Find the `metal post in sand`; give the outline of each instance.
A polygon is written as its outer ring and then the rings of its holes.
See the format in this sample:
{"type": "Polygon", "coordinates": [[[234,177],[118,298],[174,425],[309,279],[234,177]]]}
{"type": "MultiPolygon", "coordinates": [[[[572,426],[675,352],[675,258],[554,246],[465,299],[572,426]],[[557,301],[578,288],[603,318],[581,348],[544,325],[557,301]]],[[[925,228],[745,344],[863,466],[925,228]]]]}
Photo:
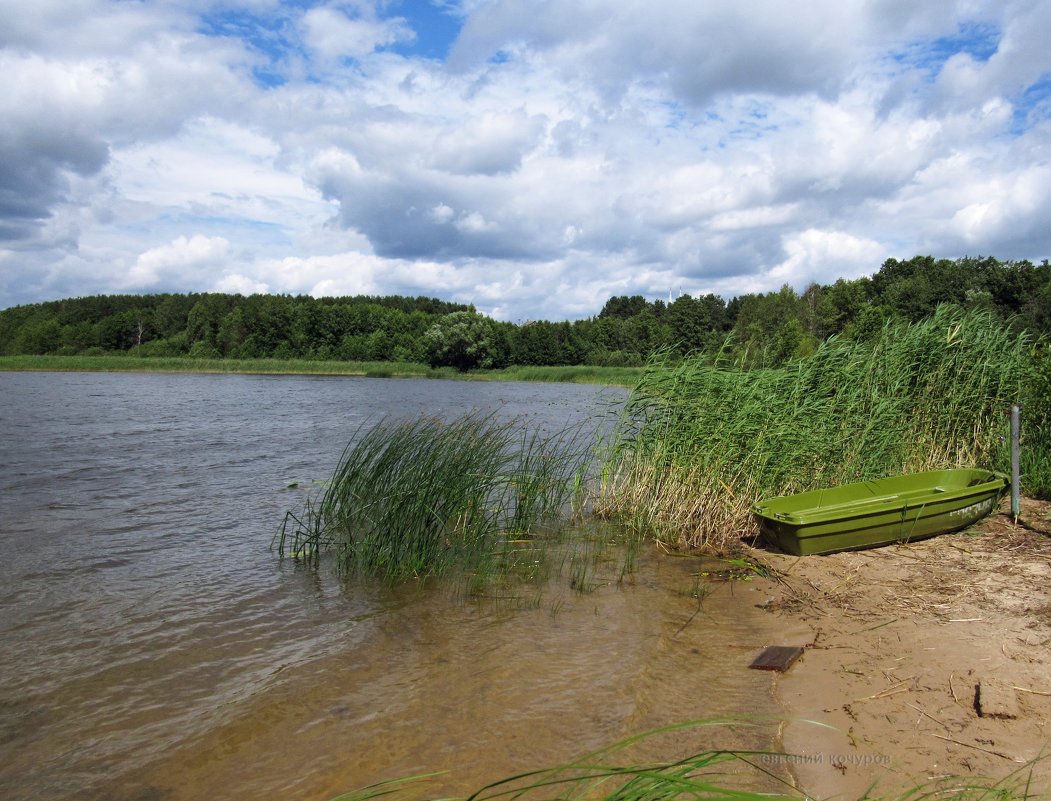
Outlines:
{"type": "Polygon", "coordinates": [[[1011,408],[1011,512],[1014,522],[1017,523],[1020,513],[1020,408],[1018,404],[1013,404],[1011,408]]]}

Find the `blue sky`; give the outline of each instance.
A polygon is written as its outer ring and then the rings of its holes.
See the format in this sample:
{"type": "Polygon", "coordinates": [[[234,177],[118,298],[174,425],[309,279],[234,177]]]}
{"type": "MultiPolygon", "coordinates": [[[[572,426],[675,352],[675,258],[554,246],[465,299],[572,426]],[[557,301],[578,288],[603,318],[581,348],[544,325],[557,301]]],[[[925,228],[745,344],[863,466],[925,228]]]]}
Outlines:
{"type": "Polygon", "coordinates": [[[525,0],[37,0],[0,2],[0,291],[0,307],[64,297],[115,292],[205,291],[340,294],[421,294],[470,303],[499,319],[573,319],[596,314],[611,295],[743,294],[873,273],[888,257],[986,255],[1044,260],[1051,247],[1051,58],[1042,35],[1051,28],[1051,5],[1033,0],[995,3],[816,0],[804,5],[779,1],[525,0]]]}
{"type": "Polygon", "coordinates": [[[431,59],[444,60],[458,35],[464,18],[456,5],[451,3],[431,2],[427,0],[403,0],[390,8],[392,13],[404,16],[415,35],[413,41],[394,46],[395,51],[408,58],[417,57],[431,59]]]}

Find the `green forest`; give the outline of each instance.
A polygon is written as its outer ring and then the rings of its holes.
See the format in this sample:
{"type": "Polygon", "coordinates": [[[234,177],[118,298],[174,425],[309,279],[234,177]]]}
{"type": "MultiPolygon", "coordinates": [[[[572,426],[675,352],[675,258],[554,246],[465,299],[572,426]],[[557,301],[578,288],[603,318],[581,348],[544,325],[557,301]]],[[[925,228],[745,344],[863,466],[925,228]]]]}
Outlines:
{"type": "Polygon", "coordinates": [[[919,256],[903,261],[889,258],[873,275],[824,285],[813,283],[801,293],[786,285],[776,292],[743,295],[727,301],[712,294],[651,301],[640,295],[611,297],[593,317],[571,322],[533,321],[517,324],[496,321],[478,313],[473,306],[420,297],[359,297],[325,298],[281,295],[175,294],[94,296],[13,307],[0,312],[0,355],[98,355],[120,353],[145,357],[238,358],[416,362],[462,370],[561,365],[638,366],[658,351],[667,358],[701,353],[748,368],[773,367],[810,355],[831,335],[860,342],[877,336],[889,321],[917,322],[945,304],[989,312],[1014,330],[1026,330],[1036,340],[1051,340],[1051,264],[980,257],[951,260],[919,256]]]}

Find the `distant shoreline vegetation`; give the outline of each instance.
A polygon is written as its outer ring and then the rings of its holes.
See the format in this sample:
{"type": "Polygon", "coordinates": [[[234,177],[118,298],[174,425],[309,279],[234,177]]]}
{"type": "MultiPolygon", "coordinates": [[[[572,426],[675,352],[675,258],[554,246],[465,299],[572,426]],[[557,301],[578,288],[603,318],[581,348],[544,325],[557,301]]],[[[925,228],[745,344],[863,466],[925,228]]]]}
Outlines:
{"type": "MultiPolygon", "coordinates": [[[[887,260],[874,275],[822,285],[813,282],[800,294],[788,285],[775,292],[743,295],[727,301],[712,294],[651,301],[639,295],[611,297],[594,317],[573,321],[500,322],[478,313],[473,306],[422,297],[374,297],[314,298],[310,296],[201,294],[112,295],[69,299],[13,307],[0,311],[0,357],[133,357],[152,361],[140,369],[185,369],[187,360],[211,371],[228,371],[213,364],[274,361],[273,372],[376,374],[378,362],[387,363],[390,374],[416,373],[407,364],[465,372],[544,367],[639,368],[656,352],[672,360],[697,357],[746,369],[778,367],[812,355],[831,335],[855,341],[873,341],[888,322],[914,323],[931,316],[941,304],[986,313],[1013,331],[1027,331],[1036,343],[1051,339],[1051,264],[966,257],[955,261],[920,255],[907,261],[887,260]],[[319,363],[312,369],[278,367],[297,362],[319,363]]],[[[87,361],[79,369],[128,369],[87,361]]],[[[4,369],[42,369],[26,366],[5,359],[4,369]]]]}
{"type": "Polygon", "coordinates": [[[476,370],[464,373],[452,368],[432,368],[427,364],[407,362],[355,362],[294,359],[197,359],[190,357],[140,357],[116,354],[76,356],[38,355],[0,356],[0,372],[126,372],[327,376],[338,377],[415,378],[494,381],[518,381],[589,384],[632,387],[644,373],[644,368],[587,366],[513,367],[495,370],[476,370]]]}

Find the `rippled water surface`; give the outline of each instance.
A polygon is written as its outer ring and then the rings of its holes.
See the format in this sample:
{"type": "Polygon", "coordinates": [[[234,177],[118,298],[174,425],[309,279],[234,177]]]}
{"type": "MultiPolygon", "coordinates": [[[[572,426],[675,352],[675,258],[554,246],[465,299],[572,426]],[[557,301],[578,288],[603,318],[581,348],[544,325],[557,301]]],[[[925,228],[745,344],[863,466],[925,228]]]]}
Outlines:
{"type": "MultiPolygon", "coordinates": [[[[561,385],[340,378],[177,375],[0,373],[0,544],[0,797],[7,799],[324,799],[369,782],[423,771],[450,770],[439,786],[460,793],[478,782],[571,757],[644,728],[681,719],[771,707],[768,676],[725,667],[727,653],[749,654],[763,644],[762,620],[744,604],[718,600],[734,588],[718,588],[700,605],[692,560],[645,556],[628,581],[601,580],[586,594],[557,579],[524,602],[460,598],[434,587],[388,590],[340,581],[329,569],[311,570],[274,557],[269,542],[285,511],[300,504],[310,483],[327,478],[357,427],[386,415],[455,414],[474,408],[525,418],[550,431],[579,420],[597,425],[625,396],[620,390],[561,385]]],[[[769,744],[770,733],[758,731],[755,745],[769,744]]]]}

